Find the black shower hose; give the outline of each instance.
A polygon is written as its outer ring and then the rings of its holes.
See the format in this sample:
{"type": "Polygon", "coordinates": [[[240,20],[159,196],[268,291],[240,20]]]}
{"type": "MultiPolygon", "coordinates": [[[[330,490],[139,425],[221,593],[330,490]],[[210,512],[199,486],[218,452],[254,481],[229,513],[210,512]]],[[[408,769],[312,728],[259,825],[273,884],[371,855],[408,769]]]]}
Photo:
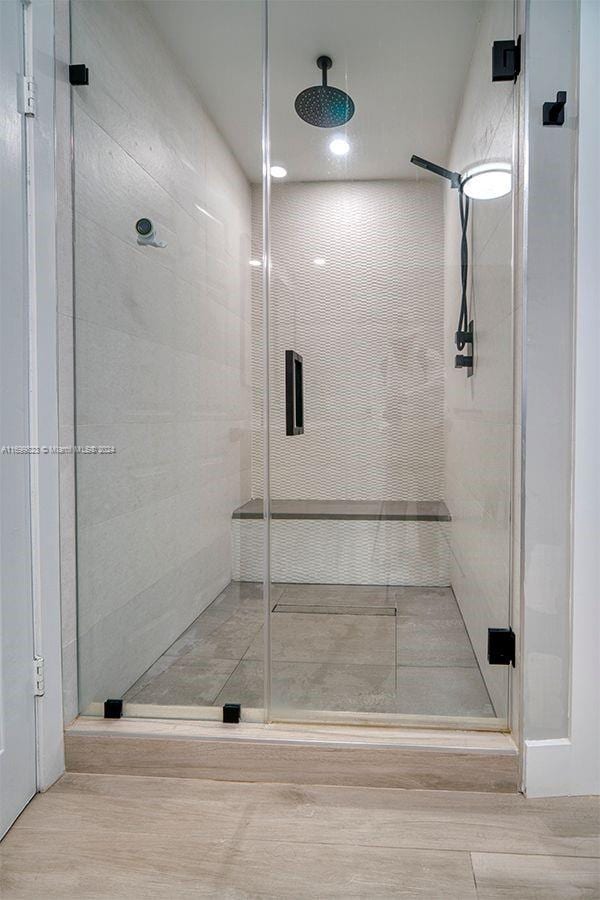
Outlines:
{"type": "Polygon", "coordinates": [[[461,301],[456,342],[456,346],[459,351],[463,350],[467,342],[461,339],[458,335],[468,332],[468,306],[467,302],[468,284],[468,239],[467,235],[470,203],[469,197],[464,195],[462,191],[459,191],[459,206],[462,232],[461,241],[461,301]]]}

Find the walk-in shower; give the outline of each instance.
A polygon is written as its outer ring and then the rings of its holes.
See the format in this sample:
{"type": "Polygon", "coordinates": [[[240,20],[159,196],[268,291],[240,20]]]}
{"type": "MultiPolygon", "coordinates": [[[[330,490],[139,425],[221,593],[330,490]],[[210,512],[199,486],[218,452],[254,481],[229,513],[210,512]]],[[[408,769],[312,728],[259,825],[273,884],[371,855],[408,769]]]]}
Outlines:
{"type": "Polygon", "coordinates": [[[492,43],[514,37],[512,3],[504,0],[359,0],[202,2],[71,0],[72,59],[89,67],[89,83],[73,86],[76,443],[114,446],[115,453],[76,458],[79,710],[101,716],[109,699],[128,716],[220,718],[225,704],[240,705],[242,720],[404,724],[418,722],[487,729],[507,726],[509,667],[492,650],[498,634],[510,645],[512,459],[513,455],[513,138],[519,83],[492,81],[492,43]],[[479,176],[504,180],[494,191],[479,176]]]}

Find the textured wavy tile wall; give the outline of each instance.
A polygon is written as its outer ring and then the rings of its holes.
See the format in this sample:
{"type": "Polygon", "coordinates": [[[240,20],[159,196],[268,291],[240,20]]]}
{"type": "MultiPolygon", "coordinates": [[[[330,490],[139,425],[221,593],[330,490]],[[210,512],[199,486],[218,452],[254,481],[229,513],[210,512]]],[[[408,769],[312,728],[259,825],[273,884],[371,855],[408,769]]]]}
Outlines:
{"type": "MultiPolygon", "coordinates": [[[[271,522],[271,578],[275,582],[346,584],[440,586],[449,585],[448,523],[437,522],[385,521],[302,521],[289,520],[271,522]]],[[[233,580],[260,581],[263,577],[264,551],[264,524],[257,520],[234,520],[232,538],[233,580]]]]}
{"type": "MultiPolygon", "coordinates": [[[[324,499],[440,499],[444,497],[443,242],[443,197],[441,185],[403,181],[303,183],[273,186],[271,210],[272,269],[271,288],[271,485],[274,498],[324,499]],[[284,351],[292,348],[303,356],[305,371],[305,434],[297,437],[285,437],[284,351]]],[[[261,269],[253,268],[253,496],[262,496],[261,408],[262,404],[261,269]]],[[[260,187],[253,190],[253,256],[260,257],[261,211],[260,187]]]]}

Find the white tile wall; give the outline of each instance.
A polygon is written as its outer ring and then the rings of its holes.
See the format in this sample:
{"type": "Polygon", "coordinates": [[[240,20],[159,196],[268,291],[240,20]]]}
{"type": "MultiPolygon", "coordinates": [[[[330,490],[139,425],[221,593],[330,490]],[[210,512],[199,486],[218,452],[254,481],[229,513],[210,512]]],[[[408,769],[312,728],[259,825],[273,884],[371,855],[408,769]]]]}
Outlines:
{"type": "MultiPolygon", "coordinates": [[[[513,333],[512,252],[512,196],[490,201],[474,201],[471,207],[472,219],[470,304],[475,324],[475,375],[468,380],[463,370],[452,367],[456,351],[452,340],[457,327],[460,298],[460,229],[456,191],[447,190],[445,206],[446,298],[445,308],[446,400],[446,499],[453,521],[449,532],[452,555],[451,581],[498,717],[506,715],[508,695],[507,669],[487,665],[487,628],[508,626],[510,591],[510,530],[511,458],[513,443],[513,333]]],[[[490,75],[492,40],[513,35],[512,3],[491,1],[484,8],[448,162],[450,168],[461,172],[470,165],[489,159],[511,160],[514,118],[515,88],[512,82],[492,83],[490,75]]]]}
{"type": "Polygon", "coordinates": [[[75,181],[75,327],[77,441],[86,444],[115,444],[116,456],[81,456],[77,461],[80,693],[82,707],[110,696],[120,696],[231,579],[230,518],[233,509],[250,497],[251,341],[250,280],[250,189],[242,171],[156,33],[142,3],[75,1],[72,12],[73,59],[84,60],[90,69],[90,86],[74,89],[75,181]],[[142,216],[153,218],[168,248],[138,247],[134,224],[142,216]]]}

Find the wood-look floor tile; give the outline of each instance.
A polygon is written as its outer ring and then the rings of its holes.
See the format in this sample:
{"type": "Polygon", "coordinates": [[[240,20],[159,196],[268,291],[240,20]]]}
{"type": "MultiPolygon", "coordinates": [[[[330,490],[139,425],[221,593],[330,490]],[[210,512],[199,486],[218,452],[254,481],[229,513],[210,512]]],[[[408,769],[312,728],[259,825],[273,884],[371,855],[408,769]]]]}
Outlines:
{"type": "Polygon", "coordinates": [[[563,857],[502,854],[472,853],[472,859],[478,900],[565,900],[582,900],[598,900],[600,896],[600,863],[599,859],[563,857]]]}
{"type": "Polygon", "coordinates": [[[18,819],[15,828],[54,830],[141,832],[150,834],[195,835],[202,839],[212,839],[217,835],[222,839],[230,839],[236,832],[244,815],[245,800],[242,791],[222,792],[213,788],[217,783],[196,780],[117,776],[75,775],[67,773],[49,792],[36,796],[18,819]]]}
{"type": "Polygon", "coordinates": [[[600,856],[600,827],[597,798],[585,797],[525,800],[522,796],[436,791],[416,791],[277,784],[247,784],[183,779],[67,774],[51,791],[34,799],[15,827],[75,830],[83,829],[183,833],[211,839],[216,834],[228,838],[241,828],[246,838],[256,840],[454,850],[575,856],[600,856]]]}
{"type": "Polygon", "coordinates": [[[377,790],[286,785],[273,787],[267,792],[259,792],[247,835],[254,837],[253,827],[265,839],[308,840],[326,843],[341,843],[451,850],[472,850],[574,856],[600,856],[600,831],[596,798],[565,798],[546,800],[527,800],[520,795],[512,795],[432,791],[377,790]]]}
{"type": "Polygon", "coordinates": [[[254,841],[245,839],[242,828],[235,839],[202,841],[195,836],[137,833],[41,831],[21,827],[10,833],[2,848],[0,880],[3,900],[30,897],[61,896],[64,900],[103,897],[142,897],[149,886],[155,893],[162,886],[165,898],[185,896],[192,890],[198,895],[228,898],[299,898],[398,897],[423,898],[442,897],[452,900],[468,900],[476,897],[468,853],[356,846],[254,841]]]}

